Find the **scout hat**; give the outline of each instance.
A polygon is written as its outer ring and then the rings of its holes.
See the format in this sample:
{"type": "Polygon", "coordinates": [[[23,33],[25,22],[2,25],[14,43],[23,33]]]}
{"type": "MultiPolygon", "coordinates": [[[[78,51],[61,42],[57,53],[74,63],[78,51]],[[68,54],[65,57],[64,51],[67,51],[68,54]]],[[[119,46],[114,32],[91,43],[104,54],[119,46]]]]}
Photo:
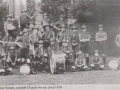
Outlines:
{"type": "Polygon", "coordinates": [[[43,39],[39,40],[38,44],[43,44],[43,40],[41,40],[43,39]]]}
{"type": "Polygon", "coordinates": [[[12,15],[7,15],[6,17],[8,18],[12,18],[12,15]]]}
{"type": "Polygon", "coordinates": [[[94,51],[97,53],[100,51],[96,50],[94,51]]]}
{"type": "Polygon", "coordinates": [[[86,25],[82,25],[82,29],[86,29],[86,25]]]}
{"type": "Polygon", "coordinates": [[[77,26],[73,26],[71,29],[71,30],[75,29],[78,30],[77,26]]]}
{"type": "Polygon", "coordinates": [[[65,28],[67,27],[63,24],[62,26],[61,24],[61,28],[65,28]]]}
{"type": "Polygon", "coordinates": [[[80,51],[75,54],[77,55],[82,55],[83,54],[82,51],[80,51]]]}
{"type": "Polygon", "coordinates": [[[60,15],[60,18],[64,18],[64,15],[60,15]]]}
{"type": "Polygon", "coordinates": [[[51,42],[55,42],[55,38],[51,38],[50,41],[51,42]]]}
{"type": "Polygon", "coordinates": [[[23,31],[23,33],[27,33],[28,31],[29,30],[25,28],[23,31]]]}
{"type": "Polygon", "coordinates": [[[102,23],[101,25],[100,23],[99,27],[103,27],[102,23]]]}
{"type": "Polygon", "coordinates": [[[72,52],[68,49],[67,48],[66,53],[70,53],[72,52]]]}
{"type": "Polygon", "coordinates": [[[48,16],[47,13],[44,13],[43,16],[48,16]]]}
{"type": "Polygon", "coordinates": [[[39,30],[38,27],[35,26],[32,30],[36,29],[39,30]]]}
{"type": "Polygon", "coordinates": [[[16,47],[12,46],[11,45],[10,50],[14,50],[15,48],[16,47]]]}

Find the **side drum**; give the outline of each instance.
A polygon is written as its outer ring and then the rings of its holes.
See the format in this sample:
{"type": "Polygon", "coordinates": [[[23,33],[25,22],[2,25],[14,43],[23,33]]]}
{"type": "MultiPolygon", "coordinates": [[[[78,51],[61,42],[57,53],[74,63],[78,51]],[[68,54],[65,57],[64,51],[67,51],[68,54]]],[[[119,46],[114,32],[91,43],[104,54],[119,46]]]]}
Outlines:
{"type": "Polygon", "coordinates": [[[50,59],[50,70],[52,74],[61,72],[64,73],[65,71],[65,55],[67,55],[63,53],[59,54],[56,54],[52,53],[52,55],[50,59]]]}
{"type": "Polygon", "coordinates": [[[30,67],[28,64],[25,64],[23,65],[19,68],[21,76],[22,75],[26,75],[30,74],[30,70],[31,72],[30,67]]]}
{"type": "Polygon", "coordinates": [[[108,67],[112,70],[117,70],[119,66],[119,60],[115,59],[111,59],[108,64],[108,67]]]}

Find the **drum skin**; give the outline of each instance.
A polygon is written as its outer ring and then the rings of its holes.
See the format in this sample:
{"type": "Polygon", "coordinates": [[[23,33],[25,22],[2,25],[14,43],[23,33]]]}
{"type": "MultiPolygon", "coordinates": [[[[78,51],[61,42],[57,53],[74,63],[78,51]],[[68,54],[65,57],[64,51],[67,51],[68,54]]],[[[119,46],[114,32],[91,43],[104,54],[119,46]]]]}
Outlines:
{"type": "Polygon", "coordinates": [[[20,74],[25,75],[31,74],[30,73],[30,66],[27,64],[22,65],[19,69],[20,71],[20,74]]]}
{"type": "Polygon", "coordinates": [[[111,59],[108,64],[109,68],[112,70],[117,70],[119,66],[118,60],[116,59],[111,59]]]}
{"type": "Polygon", "coordinates": [[[59,70],[59,69],[65,71],[65,55],[67,55],[63,53],[57,54],[52,53],[52,55],[50,59],[50,70],[52,74],[53,74],[60,71],[59,70]]]}

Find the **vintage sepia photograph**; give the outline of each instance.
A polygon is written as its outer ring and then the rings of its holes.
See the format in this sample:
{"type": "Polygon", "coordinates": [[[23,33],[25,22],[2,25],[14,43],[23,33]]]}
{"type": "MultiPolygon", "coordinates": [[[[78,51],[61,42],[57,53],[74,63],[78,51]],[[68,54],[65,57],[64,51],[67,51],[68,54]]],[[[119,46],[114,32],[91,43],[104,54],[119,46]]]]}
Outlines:
{"type": "MultiPolygon", "coordinates": [[[[26,89],[37,89],[31,86],[32,85],[61,85],[61,86],[54,86],[54,88],[51,87],[50,89],[62,89],[62,86],[63,85],[83,85],[88,84],[86,85],[94,84],[92,85],[105,84],[120,84],[120,0],[0,0],[0,90],[5,89],[4,87],[1,87],[1,85],[29,85],[26,89]]],[[[8,89],[14,89],[14,87],[5,87],[8,89]]],[[[46,89],[45,87],[37,88],[38,89],[46,89]]],[[[20,89],[25,89],[21,87],[20,89]]]]}

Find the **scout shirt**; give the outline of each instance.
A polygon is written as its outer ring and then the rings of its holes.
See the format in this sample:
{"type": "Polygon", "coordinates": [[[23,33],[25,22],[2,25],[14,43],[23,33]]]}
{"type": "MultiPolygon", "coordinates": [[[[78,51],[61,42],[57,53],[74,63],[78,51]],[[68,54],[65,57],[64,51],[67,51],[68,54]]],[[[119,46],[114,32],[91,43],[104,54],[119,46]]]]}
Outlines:
{"type": "Polygon", "coordinates": [[[58,33],[57,38],[61,43],[63,39],[67,40],[67,36],[68,36],[66,31],[62,32],[62,31],[58,33]]]}
{"type": "Polygon", "coordinates": [[[85,42],[90,41],[91,36],[90,35],[88,32],[83,32],[79,34],[79,38],[80,42],[85,42]]]}
{"type": "Polygon", "coordinates": [[[39,47],[35,49],[35,56],[39,58],[42,56],[43,56],[44,52],[44,51],[43,47],[39,47]]]}
{"type": "Polygon", "coordinates": [[[44,41],[46,42],[50,42],[51,38],[54,38],[55,36],[53,31],[44,31],[42,36],[44,41]]]}
{"type": "Polygon", "coordinates": [[[92,60],[92,64],[100,64],[101,62],[101,57],[99,56],[94,56],[90,59],[92,60]]]}
{"type": "Polygon", "coordinates": [[[28,45],[29,47],[29,35],[24,35],[20,37],[19,36],[18,40],[15,41],[20,41],[21,40],[23,46],[27,47],[28,45]]]}
{"type": "Polygon", "coordinates": [[[76,66],[79,67],[85,66],[85,57],[84,56],[80,56],[76,58],[75,63],[76,66]]]}
{"type": "Polygon", "coordinates": [[[99,31],[97,32],[95,37],[96,41],[106,41],[107,39],[107,33],[103,31],[101,31],[103,32],[99,31]]]}
{"type": "Polygon", "coordinates": [[[42,34],[38,32],[39,33],[34,33],[30,34],[29,38],[30,36],[30,43],[33,44],[36,42],[38,42],[41,38],[42,40],[42,34]]]}
{"type": "Polygon", "coordinates": [[[77,45],[79,42],[79,32],[77,31],[75,32],[71,32],[71,38],[70,36],[71,40],[72,45],[77,45]]]}
{"type": "Polygon", "coordinates": [[[52,23],[52,21],[48,18],[43,18],[42,23],[41,22],[42,26],[51,25],[52,23]]]}
{"type": "Polygon", "coordinates": [[[13,24],[13,21],[11,20],[7,20],[4,24],[4,28],[5,32],[8,30],[14,30],[16,28],[13,24]]]}

